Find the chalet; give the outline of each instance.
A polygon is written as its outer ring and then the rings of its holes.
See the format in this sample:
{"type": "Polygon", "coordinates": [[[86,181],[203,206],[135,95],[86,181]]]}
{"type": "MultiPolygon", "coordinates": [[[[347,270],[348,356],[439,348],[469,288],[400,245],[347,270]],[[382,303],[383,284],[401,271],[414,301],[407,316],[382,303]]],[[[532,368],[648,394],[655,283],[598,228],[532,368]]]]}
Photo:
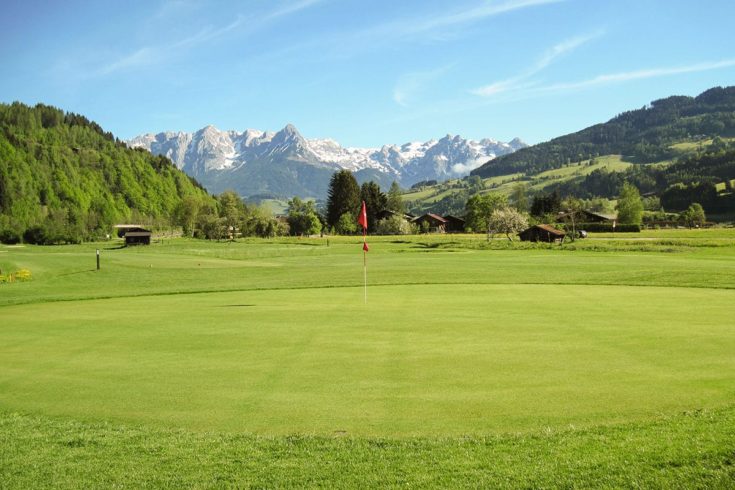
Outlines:
{"type": "Polygon", "coordinates": [[[444,218],[433,213],[428,213],[413,219],[413,222],[418,226],[421,231],[440,233],[445,233],[448,221],[444,218]]]}
{"type": "Polygon", "coordinates": [[[449,233],[460,233],[464,232],[465,228],[465,220],[461,218],[450,215],[443,216],[447,223],[445,230],[449,233]]]}
{"type": "Polygon", "coordinates": [[[531,241],[535,242],[542,241],[551,243],[557,240],[563,240],[566,235],[563,231],[557,229],[549,225],[543,224],[535,225],[519,233],[520,239],[523,241],[531,241]]]}

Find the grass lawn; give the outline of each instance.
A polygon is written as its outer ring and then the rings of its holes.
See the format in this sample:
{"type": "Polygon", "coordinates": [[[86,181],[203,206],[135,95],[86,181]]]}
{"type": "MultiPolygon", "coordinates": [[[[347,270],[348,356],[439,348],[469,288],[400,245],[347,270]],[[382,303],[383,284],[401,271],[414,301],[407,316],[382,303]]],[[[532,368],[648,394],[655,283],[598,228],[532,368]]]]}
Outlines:
{"type": "Polygon", "coordinates": [[[122,250],[110,243],[55,247],[0,247],[0,270],[30,269],[34,279],[0,286],[0,486],[108,486],[125,482],[130,486],[383,486],[731,486],[735,479],[735,333],[731,319],[735,297],[735,229],[650,231],[642,234],[597,235],[564,247],[484,241],[480,236],[372,237],[368,261],[368,303],[363,300],[360,242],[355,238],[252,240],[216,244],[178,238],[149,246],[122,250]],[[102,270],[94,271],[94,248],[102,248],[102,270]]]}

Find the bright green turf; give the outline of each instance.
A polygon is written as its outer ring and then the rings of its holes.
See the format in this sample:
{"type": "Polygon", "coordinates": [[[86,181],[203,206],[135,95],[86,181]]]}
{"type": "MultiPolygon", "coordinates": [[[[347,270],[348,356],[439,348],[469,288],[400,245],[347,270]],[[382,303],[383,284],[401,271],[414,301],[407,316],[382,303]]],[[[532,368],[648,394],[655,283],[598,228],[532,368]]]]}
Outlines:
{"type": "Polygon", "coordinates": [[[154,486],[432,486],[443,487],[654,486],[729,487],[734,475],[735,339],[732,316],[735,299],[735,229],[650,231],[639,234],[597,235],[562,246],[486,241],[479,235],[370,237],[368,305],[363,304],[361,249],[358,238],[250,240],[232,244],[178,239],[134,249],[120,249],[113,243],[55,247],[0,247],[0,270],[31,269],[33,281],[0,285],[0,487],[57,486],[65,487],[154,486]],[[102,248],[102,271],[94,271],[94,249],[102,248]]]}
{"type": "Polygon", "coordinates": [[[233,430],[266,434],[343,432],[361,435],[454,435],[601,423],[728,403],[732,398],[735,367],[735,331],[721,320],[729,315],[735,300],[734,290],[536,285],[414,285],[371,287],[368,306],[364,305],[360,288],[340,288],[195,294],[25,305],[4,308],[3,348],[0,379],[4,405],[13,409],[86,418],[106,418],[163,423],[182,427],[233,430]]]}
{"type": "Polygon", "coordinates": [[[733,401],[735,334],[728,319],[735,301],[735,264],[730,230],[700,233],[703,246],[690,234],[661,232],[665,244],[684,244],[674,252],[645,251],[655,240],[586,240],[568,247],[613,247],[609,252],[561,249],[557,246],[525,250],[480,250],[485,242],[473,236],[444,237],[376,238],[369,256],[369,302],[363,303],[361,255],[354,239],[256,241],[212,244],[181,239],[138,249],[103,250],[103,270],[94,272],[93,246],[3,248],[0,259],[4,269],[26,267],[35,274],[32,282],[3,285],[0,372],[0,408],[85,418],[274,434],[343,432],[361,435],[451,435],[617,422],[680,410],[725,405],[733,401]],[[614,247],[644,247],[637,254],[614,247]]]}

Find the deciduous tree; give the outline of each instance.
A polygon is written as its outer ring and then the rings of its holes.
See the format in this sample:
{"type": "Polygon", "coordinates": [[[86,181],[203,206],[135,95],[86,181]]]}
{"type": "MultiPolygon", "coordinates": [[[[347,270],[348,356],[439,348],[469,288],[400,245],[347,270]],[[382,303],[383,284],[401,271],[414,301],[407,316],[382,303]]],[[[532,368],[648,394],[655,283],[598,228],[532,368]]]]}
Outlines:
{"type": "Polygon", "coordinates": [[[486,230],[489,241],[491,237],[490,217],[495,210],[507,207],[507,199],[505,195],[497,193],[489,193],[484,195],[475,194],[468,199],[465,207],[466,213],[466,225],[475,231],[486,230]]]}
{"type": "Polygon", "coordinates": [[[493,210],[490,216],[488,226],[493,232],[506,234],[507,238],[512,242],[512,236],[522,231],[528,227],[528,221],[525,215],[513,208],[506,207],[493,210]]]}
{"type": "Polygon", "coordinates": [[[643,206],[640,194],[636,187],[626,182],[624,184],[620,194],[616,208],[618,212],[618,222],[622,224],[642,224],[643,206]]]}

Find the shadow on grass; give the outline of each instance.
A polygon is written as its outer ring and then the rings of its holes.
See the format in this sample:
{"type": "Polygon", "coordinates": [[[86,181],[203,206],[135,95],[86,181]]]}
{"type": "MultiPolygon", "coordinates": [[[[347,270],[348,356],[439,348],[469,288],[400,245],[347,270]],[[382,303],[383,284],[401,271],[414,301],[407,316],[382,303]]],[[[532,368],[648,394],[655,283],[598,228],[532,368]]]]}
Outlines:
{"type": "Polygon", "coordinates": [[[434,242],[430,243],[426,242],[418,242],[411,248],[430,249],[435,249],[444,247],[448,247],[457,246],[461,243],[454,241],[450,241],[448,242],[434,242]]]}
{"type": "Polygon", "coordinates": [[[252,304],[229,304],[227,305],[219,305],[219,307],[253,307],[257,305],[252,304]]]}
{"type": "Polygon", "coordinates": [[[90,270],[85,270],[70,272],[58,274],[58,277],[80,274],[91,272],[96,272],[96,269],[88,269],[90,270]]]}

